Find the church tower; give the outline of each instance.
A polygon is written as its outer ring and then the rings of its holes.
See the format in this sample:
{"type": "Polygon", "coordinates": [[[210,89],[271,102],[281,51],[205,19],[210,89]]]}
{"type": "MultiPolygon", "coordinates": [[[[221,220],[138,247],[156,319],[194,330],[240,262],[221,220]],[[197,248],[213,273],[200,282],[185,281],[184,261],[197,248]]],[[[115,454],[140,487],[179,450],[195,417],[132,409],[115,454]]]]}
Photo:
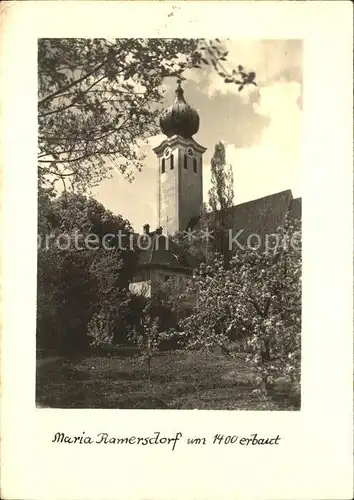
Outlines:
{"type": "Polygon", "coordinates": [[[196,110],[187,104],[184,97],[184,93],[179,80],[175,95],[175,100],[172,106],[165,110],[160,120],[161,131],[166,135],[166,139],[158,146],[154,150],[158,158],[158,214],[159,224],[163,229],[166,235],[171,235],[178,231],[186,230],[190,221],[195,217],[199,217],[203,199],[203,153],[207,150],[192,138],[199,131],[199,116],[196,110]]]}

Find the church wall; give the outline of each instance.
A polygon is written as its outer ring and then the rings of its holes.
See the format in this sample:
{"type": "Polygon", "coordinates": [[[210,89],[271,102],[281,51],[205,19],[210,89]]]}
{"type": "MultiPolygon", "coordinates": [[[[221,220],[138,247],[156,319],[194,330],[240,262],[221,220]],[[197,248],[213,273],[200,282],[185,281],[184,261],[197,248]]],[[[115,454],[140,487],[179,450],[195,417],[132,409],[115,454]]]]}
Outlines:
{"type": "Polygon", "coordinates": [[[176,150],[172,152],[174,159],[174,168],[171,170],[170,166],[171,158],[165,159],[165,172],[162,174],[162,162],[163,158],[160,158],[159,181],[159,225],[162,226],[165,234],[174,234],[178,228],[178,221],[177,217],[178,209],[178,153],[176,150]]]}
{"type": "Polygon", "coordinates": [[[168,269],[161,269],[163,268],[152,271],[152,280],[154,276],[159,276],[159,275],[168,277],[173,276],[181,277],[185,277],[188,275],[182,272],[168,269]]]}
{"type": "Polygon", "coordinates": [[[149,280],[147,281],[139,281],[133,282],[129,284],[129,291],[138,295],[143,295],[148,298],[151,297],[151,281],[149,280]]]}
{"type": "Polygon", "coordinates": [[[158,281],[162,279],[170,277],[188,277],[185,273],[178,271],[167,269],[151,269],[146,276],[141,273],[129,284],[129,289],[132,293],[141,294],[148,298],[151,297],[152,292],[154,288],[154,282],[158,281]],[[145,279],[148,275],[149,279],[145,279]]]}
{"type": "Polygon", "coordinates": [[[197,172],[194,172],[193,158],[187,157],[187,168],[184,168],[185,164],[184,158],[186,154],[186,149],[182,148],[179,151],[179,156],[180,194],[179,192],[180,201],[179,224],[180,230],[186,229],[191,218],[199,216],[202,203],[202,167],[201,156],[199,153],[195,153],[196,165],[197,172]]]}

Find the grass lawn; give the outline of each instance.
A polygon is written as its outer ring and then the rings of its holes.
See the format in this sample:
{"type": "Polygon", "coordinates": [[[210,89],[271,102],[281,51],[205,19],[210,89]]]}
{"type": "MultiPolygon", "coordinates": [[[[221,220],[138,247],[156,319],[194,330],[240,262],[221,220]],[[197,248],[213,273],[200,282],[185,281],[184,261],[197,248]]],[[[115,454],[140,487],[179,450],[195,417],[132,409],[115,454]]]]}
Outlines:
{"type": "Polygon", "coordinates": [[[150,382],[147,377],[146,368],[138,358],[115,355],[110,357],[97,355],[73,359],[53,358],[37,361],[36,400],[38,407],[68,408],[134,409],[199,409],[230,410],[299,410],[283,399],[263,398],[251,392],[256,388],[252,371],[241,355],[236,361],[219,354],[169,352],[160,354],[152,360],[152,377],[150,382]]]}

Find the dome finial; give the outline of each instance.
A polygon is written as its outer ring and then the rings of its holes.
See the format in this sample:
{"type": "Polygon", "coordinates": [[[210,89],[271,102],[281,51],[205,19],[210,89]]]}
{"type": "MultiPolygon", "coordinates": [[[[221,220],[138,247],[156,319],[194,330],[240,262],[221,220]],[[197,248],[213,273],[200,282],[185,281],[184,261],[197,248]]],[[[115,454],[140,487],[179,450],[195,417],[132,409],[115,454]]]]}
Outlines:
{"type": "Polygon", "coordinates": [[[169,137],[176,135],[186,138],[191,138],[194,134],[198,132],[199,126],[199,116],[196,110],[189,105],[187,103],[184,97],[184,91],[181,85],[183,78],[179,77],[177,79],[177,87],[175,91],[175,99],[173,105],[166,109],[163,113],[160,119],[160,126],[163,133],[169,137]]]}
{"type": "Polygon", "coordinates": [[[175,91],[175,93],[176,97],[175,102],[180,101],[185,102],[184,96],[184,92],[182,86],[181,87],[182,80],[183,79],[179,78],[177,80],[177,87],[175,91]]]}

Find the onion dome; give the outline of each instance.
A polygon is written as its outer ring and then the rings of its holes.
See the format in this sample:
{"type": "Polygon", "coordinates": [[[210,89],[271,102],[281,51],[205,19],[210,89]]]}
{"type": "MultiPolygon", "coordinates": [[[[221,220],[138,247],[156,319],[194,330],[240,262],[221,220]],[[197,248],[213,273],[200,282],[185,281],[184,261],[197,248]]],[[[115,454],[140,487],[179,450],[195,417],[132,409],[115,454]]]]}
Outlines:
{"type": "Polygon", "coordinates": [[[168,137],[175,135],[179,135],[186,139],[191,137],[199,131],[199,116],[196,110],[186,103],[184,96],[184,92],[180,85],[180,81],[178,81],[178,86],[175,92],[176,97],[173,105],[166,109],[160,119],[160,126],[163,133],[168,137]]]}

